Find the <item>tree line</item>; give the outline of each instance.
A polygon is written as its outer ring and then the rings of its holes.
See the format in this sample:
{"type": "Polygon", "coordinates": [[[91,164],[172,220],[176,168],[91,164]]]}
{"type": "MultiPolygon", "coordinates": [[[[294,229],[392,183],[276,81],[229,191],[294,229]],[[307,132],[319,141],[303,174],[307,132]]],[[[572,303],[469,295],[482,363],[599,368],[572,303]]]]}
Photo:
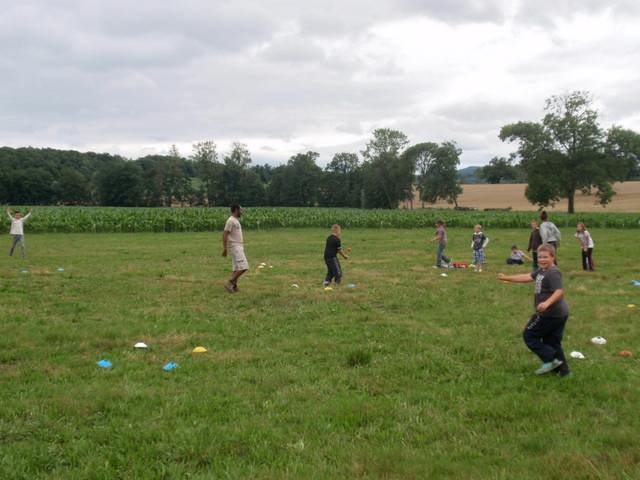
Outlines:
{"type": "MultiPolygon", "coordinates": [[[[422,203],[432,204],[442,199],[455,206],[462,189],[457,173],[462,151],[454,141],[411,143],[402,131],[383,128],[375,130],[361,152],[337,152],[323,170],[317,163],[320,154],[312,151],[296,154],[281,166],[254,165],[247,146],[237,141],[228,152],[220,152],[213,140],[195,143],[189,155],[183,156],[174,145],[166,155],[151,155],[132,160],[111,154],[30,148],[0,148],[0,204],[23,204],[131,206],[154,206],[199,205],[220,206],[238,203],[248,206],[310,206],[376,208],[397,208],[402,201],[412,202],[416,190],[422,203]]],[[[533,203],[544,207],[567,197],[571,213],[575,192],[580,191],[594,194],[603,206],[609,203],[615,195],[611,183],[640,177],[640,134],[615,125],[607,130],[600,127],[591,96],[585,91],[547,99],[544,118],[539,122],[519,122],[503,126],[499,134],[501,140],[516,143],[518,148],[509,158],[495,157],[476,174],[489,183],[527,183],[526,196],[533,203]]]]}
{"type": "Polygon", "coordinates": [[[426,201],[433,202],[440,198],[455,202],[461,190],[457,184],[457,168],[461,151],[453,142],[417,144],[407,148],[409,142],[405,133],[390,129],[377,129],[361,154],[350,152],[337,152],[323,170],[317,163],[320,154],[310,151],[293,155],[283,166],[253,165],[251,155],[246,145],[236,142],[227,153],[220,153],[214,141],[208,140],[194,144],[190,156],[184,157],[174,145],[167,155],[151,155],[133,160],[110,154],[84,153],[46,148],[0,148],[0,203],[22,204],[129,206],[155,206],[198,205],[221,206],[238,203],[248,206],[310,206],[376,208],[396,208],[402,200],[412,200],[414,184],[418,186],[426,201]]]}

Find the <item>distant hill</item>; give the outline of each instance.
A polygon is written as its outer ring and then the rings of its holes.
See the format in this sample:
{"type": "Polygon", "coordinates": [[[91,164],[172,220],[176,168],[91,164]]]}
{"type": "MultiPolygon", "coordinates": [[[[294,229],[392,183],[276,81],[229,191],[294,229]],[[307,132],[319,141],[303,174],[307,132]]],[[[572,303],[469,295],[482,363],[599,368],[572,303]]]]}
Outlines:
{"type": "Polygon", "coordinates": [[[485,183],[479,180],[476,175],[477,170],[482,167],[475,166],[471,166],[458,170],[458,176],[462,183],[468,184],[485,183]]]}

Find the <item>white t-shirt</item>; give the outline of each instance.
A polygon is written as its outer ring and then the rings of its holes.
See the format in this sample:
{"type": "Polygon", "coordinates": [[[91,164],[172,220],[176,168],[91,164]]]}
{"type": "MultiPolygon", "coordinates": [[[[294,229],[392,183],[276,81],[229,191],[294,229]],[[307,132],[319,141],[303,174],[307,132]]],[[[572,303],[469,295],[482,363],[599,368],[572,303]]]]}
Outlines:
{"type": "Polygon", "coordinates": [[[9,217],[11,221],[11,225],[10,234],[13,235],[24,235],[23,224],[23,222],[32,214],[30,213],[19,219],[15,218],[10,215],[9,216],[9,217]]]}
{"type": "Polygon", "coordinates": [[[588,231],[585,230],[584,232],[577,233],[576,232],[575,237],[579,239],[583,247],[588,248],[594,248],[594,242],[588,231]]]}
{"type": "Polygon", "coordinates": [[[224,229],[224,231],[229,232],[227,239],[227,248],[231,248],[235,246],[243,246],[243,237],[241,224],[237,218],[231,215],[226,222],[224,229]]]}

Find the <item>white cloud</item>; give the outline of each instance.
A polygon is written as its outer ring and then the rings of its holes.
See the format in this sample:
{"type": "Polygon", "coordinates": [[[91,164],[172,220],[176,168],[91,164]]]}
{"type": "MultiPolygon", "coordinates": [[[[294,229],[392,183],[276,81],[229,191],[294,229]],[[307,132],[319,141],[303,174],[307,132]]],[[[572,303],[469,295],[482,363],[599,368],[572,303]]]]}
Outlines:
{"type": "Polygon", "coordinates": [[[165,151],[174,142],[185,155],[196,140],[213,139],[224,149],[235,139],[249,144],[255,161],[281,162],[302,149],[320,151],[323,164],[337,151],[360,151],[374,127],[391,127],[405,131],[413,142],[455,140],[464,149],[463,164],[484,164],[494,155],[508,153],[512,148],[496,138],[501,125],[518,120],[539,120],[545,97],[578,89],[593,92],[605,127],[613,123],[640,130],[639,30],[640,8],[636,1],[558,1],[398,0],[339,2],[335,0],[300,2],[290,0],[272,1],[141,0],[137,2],[88,0],[28,0],[8,4],[0,17],[0,144],[54,146],[118,153],[130,157],[165,151]]]}

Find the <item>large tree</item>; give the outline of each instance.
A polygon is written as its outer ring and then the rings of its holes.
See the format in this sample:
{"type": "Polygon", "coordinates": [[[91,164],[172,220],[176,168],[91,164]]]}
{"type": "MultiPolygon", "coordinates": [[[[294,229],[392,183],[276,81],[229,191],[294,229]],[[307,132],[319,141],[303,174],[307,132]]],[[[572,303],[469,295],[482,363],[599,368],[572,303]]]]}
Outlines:
{"type": "Polygon", "coordinates": [[[367,144],[365,148],[361,153],[365,160],[362,170],[364,205],[369,208],[397,208],[400,202],[412,197],[414,173],[414,164],[412,158],[402,155],[402,151],[408,143],[408,137],[402,132],[390,129],[376,129],[373,133],[373,137],[367,144]]]}
{"type": "Polygon", "coordinates": [[[457,199],[462,192],[457,173],[461,151],[454,141],[439,144],[428,142],[417,144],[409,148],[404,152],[403,157],[411,158],[416,169],[417,179],[417,186],[422,202],[435,203],[439,198],[458,206],[457,199]]]}
{"type": "Polygon", "coordinates": [[[612,182],[626,180],[630,167],[628,144],[620,141],[626,135],[621,135],[619,130],[611,129],[608,134],[598,124],[598,113],[593,107],[593,100],[588,92],[577,91],[566,95],[554,96],[546,101],[544,119],[540,122],[520,122],[503,126],[499,136],[503,141],[518,142],[518,154],[521,166],[527,175],[528,183],[525,193],[530,202],[545,207],[567,197],[569,213],[575,212],[574,202],[576,191],[595,191],[601,205],[609,204],[614,194],[612,182]]]}
{"type": "Polygon", "coordinates": [[[331,162],[326,166],[322,176],[320,191],[320,205],[330,207],[359,207],[361,203],[361,191],[362,187],[360,166],[357,154],[343,152],[335,154],[331,162]]]}

